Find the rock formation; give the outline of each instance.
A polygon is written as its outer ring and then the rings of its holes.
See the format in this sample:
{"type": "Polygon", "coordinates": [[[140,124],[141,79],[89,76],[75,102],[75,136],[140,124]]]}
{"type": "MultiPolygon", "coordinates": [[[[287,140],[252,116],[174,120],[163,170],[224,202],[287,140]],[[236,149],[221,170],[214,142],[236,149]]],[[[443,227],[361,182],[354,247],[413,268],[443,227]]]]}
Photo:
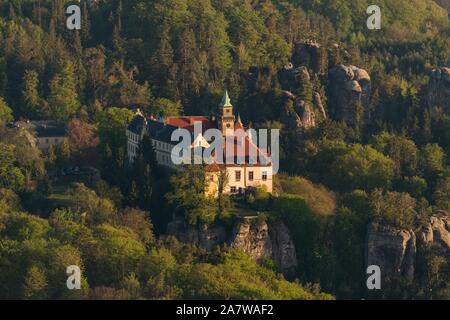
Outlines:
{"type": "Polygon", "coordinates": [[[247,253],[258,261],[266,257],[270,257],[272,253],[272,243],[269,234],[267,222],[261,222],[251,218],[243,218],[241,222],[235,223],[230,240],[230,246],[241,250],[247,253]]]}
{"type": "Polygon", "coordinates": [[[183,219],[176,219],[168,225],[167,233],[176,236],[180,241],[198,246],[205,249],[210,250],[215,246],[226,243],[232,247],[243,251],[247,253],[254,259],[259,262],[265,258],[271,258],[278,264],[282,272],[288,275],[292,274],[297,265],[297,261],[295,247],[289,231],[285,224],[280,221],[269,223],[262,221],[256,217],[245,217],[236,220],[231,233],[227,235],[225,228],[220,226],[209,226],[203,225],[199,227],[186,224],[183,219]]]}
{"type": "Polygon", "coordinates": [[[291,63],[286,65],[280,75],[280,78],[283,84],[283,88],[286,89],[283,93],[287,101],[292,101],[292,107],[286,102],[281,113],[281,120],[288,130],[298,131],[302,132],[316,126],[319,119],[326,119],[326,112],[322,102],[322,99],[319,93],[312,90],[311,77],[307,68],[304,65],[295,69],[291,63]],[[300,88],[299,84],[303,82],[308,82],[311,87],[311,90],[308,94],[308,101],[303,100],[300,96],[300,88]],[[294,92],[299,92],[299,94],[294,94],[294,92]]]}
{"type": "Polygon", "coordinates": [[[436,108],[443,109],[446,114],[450,116],[450,68],[443,67],[436,69],[432,70],[428,86],[428,102],[429,106],[432,110],[436,108]]]}
{"type": "Polygon", "coordinates": [[[355,124],[359,117],[364,117],[365,120],[370,120],[371,79],[367,71],[354,66],[338,65],[329,70],[330,111],[335,120],[344,121],[349,124],[355,124]],[[363,110],[357,110],[360,106],[363,110]]]}
{"type": "Polygon", "coordinates": [[[374,265],[379,266],[382,271],[383,276],[401,275],[411,280],[414,278],[414,266],[416,251],[416,238],[415,233],[411,230],[399,230],[395,228],[381,225],[373,223],[369,225],[367,236],[367,266],[374,265]]]}
{"type": "Polygon", "coordinates": [[[403,230],[375,223],[369,224],[367,235],[366,252],[367,266],[376,265],[380,267],[383,279],[393,276],[402,276],[411,281],[415,279],[415,274],[417,262],[416,256],[422,247],[427,246],[435,245],[439,246],[445,250],[450,252],[450,213],[446,212],[439,212],[430,217],[430,222],[418,230],[403,230]]]}
{"type": "Polygon", "coordinates": [[[224,228],[219,226],[209,226],[205,224],[198,227],[195,227],[187,224],[183,218],[177,218],[168,225],[167,233],[170,235],[173,235],[177,237],[179,241],[192,244],[205,249],[210,250],[216,246],[226,241],[226,232],[224,228]]]}
{"type": "Polygon", "coordinates": [[[430,222],[426,226],[422,228],[421,232],[418,233],[418,241],[419,245],[437,245],[441,247],[446,250],[450,250],[450,214],[441,211],[439,215],[434,215],[430,218],[430,222]]]}
{"type": "Polygon", "coordinates": [[[315,73],[320,74],[326,73],[327,67],[327,51],[318,43],[312,40],[306,40],[295,45],[294,51],[291,59],[293,64],[298,67],[303,66],[307,67],[315,73]]]}

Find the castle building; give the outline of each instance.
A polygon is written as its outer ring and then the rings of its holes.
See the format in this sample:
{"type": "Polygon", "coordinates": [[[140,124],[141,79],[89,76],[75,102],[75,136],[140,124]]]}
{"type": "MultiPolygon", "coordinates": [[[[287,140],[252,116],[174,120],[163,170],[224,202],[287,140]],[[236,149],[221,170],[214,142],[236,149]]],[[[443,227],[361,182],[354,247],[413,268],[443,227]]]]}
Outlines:
{"type": "MultiPolygon", "coordinates": [[[[150,137],[155,151],[158,164],[169,169],[176,170],[183,167],[174,164],[171,157],[172,151],[178,142],[171,141],[172,133],[179,128],[186,129],[191,135],[191,149],[199,148],[208,148],[211,141],[207,141],[203,135],[206,130],[214,128],[221,131],[224,139],[239,129],[245,130],[239,115],[236,119],[228,92],[226,91],[222,100],[217,117],[199,116],[185,116],[160,118],[146,117],[139,109],[127,129],[126,133],[128,142],[127,147],[128,161],[132,164],[137,154],[140,142],[146,134],[150,137]],[[194,123],[202,123],[202,129],[199,135],[194,129],[194,123]]],[[[226,161],[226,155],[223,163],[215,161],[207,166],[207,177],[208,181],[207,194],[212,195],[218,194],[219,178],[225,171],[228,179],[224,192],[228,194],[240,194],[252,189],[263,187],[269,192],[273,191],[272,168],[269,152],[258,148],[249,134],[245,134],[244,139],[231,138],[234,148],[234,155],[238,154],[237,150],[243,147],[245,153],[240,161],[226,161]],[[257,161],[250,161],[250,155],[260,155],[257,161]],[[260,161],[262,156],[267,161],[260,161]]]]}
{"type": "Polygon", "coordinates": [[[23,130],[28,140],[32,146],[36,146],[42,153],[47,154],[50,146],[57,147],[66,142],[69,142],[66,133],[66,124],[62,122],[55,121],[49,120],[41,120],[39,121],[21,121],[15,122],[8,124],[8,127],[13,128],[20,130],[23,130]]]}

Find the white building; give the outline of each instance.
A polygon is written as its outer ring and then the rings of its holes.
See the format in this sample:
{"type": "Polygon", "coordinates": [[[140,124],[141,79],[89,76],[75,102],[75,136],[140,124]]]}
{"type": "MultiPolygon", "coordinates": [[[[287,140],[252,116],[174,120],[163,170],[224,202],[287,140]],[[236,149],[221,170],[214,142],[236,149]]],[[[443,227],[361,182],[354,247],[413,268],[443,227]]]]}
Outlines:
{"type": "MultiPolygon", "coordinates": [[[[202,133],[209,129],[214,128],[221,130],[224,137],[230,134],[234,134],[235,130],[244,128],[239,116],[236,121],[233,111],[233,107],[231,103],[227,91],[220,106],[220,111],[218,117],[191,116],[170,117],[163,119],[146,118],[139,110],[128,127],[126,133],[128,140],[128,144],[127,149],[129,162],[132,163],[137,154],[140,142],[146,133],[148,134],[152,141],[155,151],[158,164],[165,167],[176,170],[179,167],[172,162],[171,154],[173,147],[179,142],[171,142],[172,133],[179,128],[187,129],[191,133],[193,142],[192,147],[200,146],[205,149],[210,145],[201,135],[194,137],[194,123],[198,122],[202,122],[202,133]]],[[[263,164],[259,160],[254,164],[250,164],[249,157],[250,150],[253,149],[254,154],[260,154],[270,160],[268,153],[261,150],[253,143],[251,138],[248,134],[245,138],[245,160],[243,164],[219,164],[213,163],[207,167],[208,170],[207,177],[210,182],[207,193],[212,194],[217,194],[219,174],[225,169],[228,175],[228,183],[225,189],[225,193],[234,194],[242,193],[251,188],[265,187],[268,192],[272,192],[273,188],[272,171],[272,165],[269,160],[263,164]]],[[[239,144],[235,139],[235,150],[239,144]]]]}

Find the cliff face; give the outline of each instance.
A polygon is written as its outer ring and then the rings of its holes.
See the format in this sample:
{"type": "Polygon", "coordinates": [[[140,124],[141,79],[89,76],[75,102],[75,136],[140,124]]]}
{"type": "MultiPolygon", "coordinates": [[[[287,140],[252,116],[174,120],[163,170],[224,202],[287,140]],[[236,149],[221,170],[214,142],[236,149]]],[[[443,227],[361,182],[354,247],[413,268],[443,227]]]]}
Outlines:
{"type": "Polygon", "coordinates": [[[324,119],[327,117],[325,109],[322,102],[322,98],[320,94],[313,90],[307,102],[293,92],[299,91],[299,83],[303,81],[311,82],[311,76],[306,66],[294,67],[294,64],[287,64],[284,68],[280,75],[285,91],[283,91],[285,98],[292,101],[293,108],[287,108],[285,106],[281,113],[281,120],[289,130],[303,131],[315,127],[320,119],[324,119]]]}
{"type": "Polygon", "coordinates": [[[441,213],[438,215],[433,215],[425,226],[419,230],[403,230],[374,223],[370,224],[368,228],[366,250],[367,266],[373,265],[377,265],[381,268],[382,278],[389,277],[397,275],[402,276],[411,281],[415,280],[417,266],[417,254],[423,246],[438,245],[446,251],[450,251],[450,213],[441,213]]]}
{"type": "Polygon", "coordinates": [[[254,218],[244,218],[236,224],[229,242],[231,247],[239,249],[249,254],[258,261],[264,258],[272,258],[279,266],[283,273],[290,274],[297,268],[297,258],[294,244],[289,231],[285,224],[280,221],[273,222],[269,225],[265,222],[261,222],[254,218]]]}
{"type": "Polygon", "coordinates": [[[253,221],[256,219],[244,218],[234,226],[230,240],[230,246],[234,248],[242,250],[252,256],[255,260],[260,261],[266,257],[271,257],[272,253],[272,243],[269,234],[269,226],[264,222],[253,221]]]}
{"type": "Polygon", "coordinates": [[[221,243],[225,242],[226,238],[226,232],[223,227],[215,226],[202,225],[198,227],[193,226],[189,225],[182,219],[176,219],[168,224],[167,232],[169,235],[173,235],[177,237],[179,241],[192,244],[205,249],[210,250],[221,243]]]}
{"type": "Polygon", "coordinates": [[[263,222],[254,217],[241,218],[236,220],[231,233],[227,235],[225,228],[218,226],[209,226],[203,225],[199,227],[187,225],[182,219],[177,219],[169,224],[167,233],[176,236],[180,241],[192,244],[211,251],[214,246],[226,243],[232,247],[243,251],[247,253],[258,262],[265,258],[271,258],[278,264],[282,272],[288,275],[292,273],[297,266],[297,260],[295,247],[288,229],[284,223],[280,221],[269,223],[263,222]]]}
{"type": "Polygon", "coordinates": [[[443,68],[433,69],[430,75],[430,80],[428,86],[428,104],[431,109],[438,108],[442,108],[447,115],[450,115],[450,68],[442,67],[443,68]]]}
{"type": "Polygon", "coordinates": [[[390,227],[383,226],[376,224],[369,225],[367,240],[367,266],[376,265],[380,267],[383,276],[401,275],[404,276],[410,280],[412,280],[414,276],[414,266],[416,251],[416,238],[415,233],[411,230],[400,230],[390,227]]]}
{"type": "Polygon", "coordinates": [[[326,73],[327,67],[327,53],[326,49],[322,47],[319,43],[311,40],[307,40],[296,44],[294,50],[293,54],[291,59],[293,64],[298,67],[301,66],[305,66],[317,74],[321,74],[326,73]]]}
{"type": "Polygon", "coordinates": [[[338,65],[329,70],[328,81],[329,79],[329,89],[330,95],[329,99],[330,103],[330,111],[335,120],[344,121],[349,124],[356,124],[358,117],[364,117],[365,121],[370,119],[370,116],[371,79],[367,71],[354,66],[338,65]],[[363,110],[358,110],[359,106],[363,110]]]}
{"type": "Polygon", "coordinates": [[[418,233],[418,241],[419,245],[432,245],[434,244],[440,246],[445,249],[450,251],[450,215],[444,215],[438,216],[432,216],[429,223],[418,233]]]}

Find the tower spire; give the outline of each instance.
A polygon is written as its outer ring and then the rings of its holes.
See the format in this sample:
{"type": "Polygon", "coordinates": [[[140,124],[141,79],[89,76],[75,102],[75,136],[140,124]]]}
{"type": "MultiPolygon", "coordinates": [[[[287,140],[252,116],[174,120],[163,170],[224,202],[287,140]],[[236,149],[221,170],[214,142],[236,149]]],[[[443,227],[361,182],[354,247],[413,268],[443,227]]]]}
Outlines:
{"type": "Polygon", "coordinates": [[[221,106],[222,107],[232,107],[231,101],[228,93],[228,91],[226,88],[224,95],[222,99],[221,106]]]}

